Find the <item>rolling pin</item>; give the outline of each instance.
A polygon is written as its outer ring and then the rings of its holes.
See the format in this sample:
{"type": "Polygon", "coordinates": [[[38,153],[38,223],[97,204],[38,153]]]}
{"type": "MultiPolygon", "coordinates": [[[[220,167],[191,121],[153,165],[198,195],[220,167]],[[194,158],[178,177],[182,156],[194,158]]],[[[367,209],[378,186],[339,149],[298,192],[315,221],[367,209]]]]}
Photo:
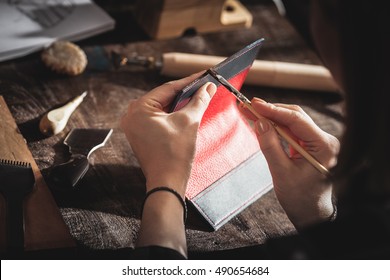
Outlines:
{"type": "MultiPolygon", "coordinates": [[[[285,88],[318,91],[339,92],[339,88],[333,79],[329,70],[322,66],[305,64],[281,62],[273,61],[255,60],[248,74],[244,83],[248,85],[254,85],[285,88]]],[[[223,61],[226,57],[204,55],[172,52],[163,54],[161,69],[161,74],[172,77],[184,77],[200,71],[205,70],[223,61]]]]}

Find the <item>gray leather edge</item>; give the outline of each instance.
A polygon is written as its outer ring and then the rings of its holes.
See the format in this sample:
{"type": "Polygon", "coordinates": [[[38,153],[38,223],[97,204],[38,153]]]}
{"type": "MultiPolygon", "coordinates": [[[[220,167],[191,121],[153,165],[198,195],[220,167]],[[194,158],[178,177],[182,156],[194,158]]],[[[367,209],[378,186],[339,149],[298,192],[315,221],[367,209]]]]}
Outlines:
{"type": "Polygon", "coordinates": [[[211,225],[214,230],[218,229],[267,192],[272,188],[272,178],[266,161],[263,154],[259,151],[253,155],[230,172],[221,178],[191,200],[190,201],[194,206],[207,221],[211,225]]]}

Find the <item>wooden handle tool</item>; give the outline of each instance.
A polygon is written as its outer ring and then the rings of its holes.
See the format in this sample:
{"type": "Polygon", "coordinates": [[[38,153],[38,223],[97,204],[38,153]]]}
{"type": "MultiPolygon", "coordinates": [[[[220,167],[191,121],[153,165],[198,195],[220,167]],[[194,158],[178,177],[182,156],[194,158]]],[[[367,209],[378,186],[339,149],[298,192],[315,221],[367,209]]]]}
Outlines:
{"type": "Polygon", "coordinates": [[[44,115],[40,121],[39,128],[42,133],[47,136],[52,136],[57,134],[61,132],[65,127],[71,115],[75,110],[81,103],[87,94],[87,90],[85,92],[75,98],[68,103],[61,107],[53,110],[44,115]]]}
{"type": "MultiPolygon", "coordinates": [[[[244,83],[250,85],[255,85],[273,87],[308,90],[334,92],[339,92],[339,88],[333,79],[328,69],[322,66],[305,64],[281,62],[273,61],[255,60],[248,74],[244,83]]],[[[225,57],[173,52],[163,54],[163,60],[161,72],[164,75],[174,77],[183,77],[210,68],[224,60],[225,57]]]]}

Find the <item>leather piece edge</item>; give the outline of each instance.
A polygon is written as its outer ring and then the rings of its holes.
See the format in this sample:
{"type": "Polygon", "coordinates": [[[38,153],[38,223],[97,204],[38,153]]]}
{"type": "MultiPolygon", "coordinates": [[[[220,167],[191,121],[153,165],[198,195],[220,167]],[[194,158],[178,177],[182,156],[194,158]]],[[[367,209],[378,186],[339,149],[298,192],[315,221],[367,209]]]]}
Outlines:
{"type": "Polygon", "coordinates": [[[271,189],[273,185],[271,175],[266,161],[263,154],[259,151],[242,163],[236,168],[218,180],[205,190],[189,201],[207,221],[211,225],[214,230],[217,230],[251,204],[271,189]]]}

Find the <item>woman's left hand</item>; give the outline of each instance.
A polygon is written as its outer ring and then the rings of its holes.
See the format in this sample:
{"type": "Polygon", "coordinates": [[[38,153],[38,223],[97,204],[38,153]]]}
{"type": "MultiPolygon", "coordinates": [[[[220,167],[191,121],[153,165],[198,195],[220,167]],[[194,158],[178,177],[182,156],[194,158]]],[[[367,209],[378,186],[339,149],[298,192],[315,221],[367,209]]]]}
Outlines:
{"type": "Polygon", "coordinates": [[[158,186],[168,186],[175,189],[184,196],[186,185],[190,173],[195,151],[195,146],[197,131],[204,112],[216,90],[216,86],[212,83],[208,83],[202,86],[185,107],[178,111],[171,113],[167,113],[167,109],[179,91],[198,77],[200,72],[191,76],[164,84],[138,99],[130,102],[127,113],[122,119],[122,128],[138,160],[147,180],[147,191],[158,186]]]}
{"type": "MultiPolygon", "coordinates": [[[[138,160],[146,178],[146,192],[158,187],[165,186],[175,190],[184,198],[195,152],[197,131],[203,115],[212,97],[216,91],[216,86],[212,83],[207,83],[200,88],[188,104],[178,111],[168,114],[167,109],[179,91],[198,77],[199,73],[189,77],[168,83],[156,88],[139,99],[130,102],[127,113],[122,119],[122,128],[125,133],[134,153],[138,160]]],[[[149,196],[144,203],[141,226],[137,243],[137,247],[156,245],[176,250],[184,256],[187,254],[185,232],[183,220],[184,209],[175,196],[169,192],[159,191],[149,196]]]]}

